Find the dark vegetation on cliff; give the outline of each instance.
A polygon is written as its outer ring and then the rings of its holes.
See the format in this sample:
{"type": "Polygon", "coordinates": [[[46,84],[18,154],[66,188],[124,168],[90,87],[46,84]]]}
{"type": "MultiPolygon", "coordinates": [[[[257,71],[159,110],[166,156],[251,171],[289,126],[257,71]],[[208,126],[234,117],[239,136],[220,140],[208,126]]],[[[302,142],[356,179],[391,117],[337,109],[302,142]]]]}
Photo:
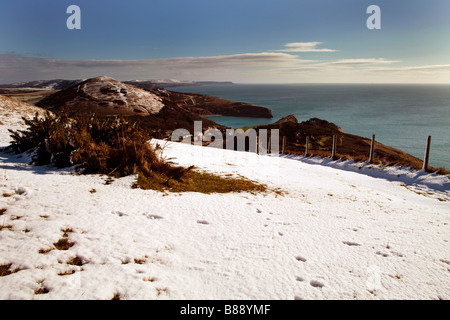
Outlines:
{"type": "MultiPolygon", "coordinates": [[[[266,125],[255,126],[254,129],[279,129],[280,141],[280,146],[282,146],[282,137],[286,137],[285,153],[304,155],[306,148],[306,137],[309,137],[308,155],[324,157],[330,157],[332,148],[332,137],[334,134],[337,138],[336,149],[336,158],[340,158],[345,160],[350,159],[363,162],[368,161],[370,151],[371,139],[346,133],[333,123],[323,120],[315,118],[299,123],[295,116],[290,115],[272,124],[266,125]]],[[[373,161],[374,164],[390,165],[398,165],[410,167],[420,170],[423,165],[423,161],[403,151],[375,142],[375,149],[373,161]]],[[[445,168],[429,168],[429,172],[436,172],[444,174],[449,174],[445,168]]]]}

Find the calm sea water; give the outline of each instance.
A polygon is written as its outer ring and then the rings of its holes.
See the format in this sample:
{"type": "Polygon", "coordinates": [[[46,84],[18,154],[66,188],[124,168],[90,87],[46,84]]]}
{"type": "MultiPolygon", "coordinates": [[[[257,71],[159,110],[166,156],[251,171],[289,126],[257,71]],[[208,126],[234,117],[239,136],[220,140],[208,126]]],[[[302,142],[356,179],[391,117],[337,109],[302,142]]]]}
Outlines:
{"type": "Polygon", "coordinates": [[[432,135],[430,158],[430,165],[436,167],[445,167],[450,170],[450,85],[372,85],[346,84],[338,85],[332,84],[258,85],[227,85],[169,88],[174,91],[205,94],[267,107],[273,111],[274,119],[223,117],[212,117],[211,119],[220,124],[235,128],[274,122],[287,115],[294,114],[300,122],[315,117],[332,122],[342,128],[344,132],[371,138],[372,134],[376,134],[376,140],[382,143],[402,150],[422,159],[424,155],[427,136],[432,135]]]}

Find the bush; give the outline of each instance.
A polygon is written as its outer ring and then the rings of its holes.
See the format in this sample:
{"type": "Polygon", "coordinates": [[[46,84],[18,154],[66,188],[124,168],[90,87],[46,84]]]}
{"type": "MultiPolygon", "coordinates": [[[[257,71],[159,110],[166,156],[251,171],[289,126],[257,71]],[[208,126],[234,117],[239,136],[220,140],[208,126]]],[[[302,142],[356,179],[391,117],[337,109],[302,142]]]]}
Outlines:
{"type": "Polygon", "coordinates": [[[37,113],[32,119],[22,118],[28,127],[26,130],[10,131],[13,141],[10,147],[17,153],[28,151],[35,151],[32,158],[33,164],[40,165],[50,164],[60,168],[78,165],[86,173],[97,173],[118,176],[124,176],[132,174],[142,174],[147,177],[155,173],[162,174],[170,179],[180,180],[189,169],[174,166],[159,157],[149,142],[151,138],[151,132],[142,129],[137,122],[131,123],[122,117],[112,118],[99,118],[95,116],[81,116],[71,117],[66,113],[54,115],[48,112],[40,118],[37,113]]]}

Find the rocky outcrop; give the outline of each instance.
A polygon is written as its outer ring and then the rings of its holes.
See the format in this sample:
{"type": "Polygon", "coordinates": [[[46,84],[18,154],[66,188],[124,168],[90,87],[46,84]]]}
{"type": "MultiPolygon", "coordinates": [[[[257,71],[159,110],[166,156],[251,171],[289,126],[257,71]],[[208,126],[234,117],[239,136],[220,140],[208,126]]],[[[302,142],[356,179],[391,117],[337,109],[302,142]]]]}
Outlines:
{"type": "Polygon", "coordinates": [[[282,118],[274,123],[276,125],[282,125],[287,123],[298,124],[298,121],[295,115],[289,115],[287,116],[282,118]]]}
{"type": "Polygon", "coordinates": [[[102,76],[84,81],[77,85],[67,89],[62,90],[38,102],[37,106],[43,107],[52,111],[58,112],[65,108],[71,111],[76,111],[82,113],[95,113],[99,115],[133,115],[137,114],[146,115],[158,113],[164,106],[160,97],[149,91],[130,85],[122,83],[110,77],[102,76]]]}

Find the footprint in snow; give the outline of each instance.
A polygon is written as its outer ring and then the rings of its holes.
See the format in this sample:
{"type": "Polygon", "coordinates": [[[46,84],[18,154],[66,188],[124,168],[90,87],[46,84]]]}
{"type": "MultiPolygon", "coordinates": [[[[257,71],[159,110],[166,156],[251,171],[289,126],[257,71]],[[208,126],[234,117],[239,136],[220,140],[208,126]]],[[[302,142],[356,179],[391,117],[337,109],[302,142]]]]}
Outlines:
{"type": "Polygon", "coordinates": [[[361,246],[361,244],[353,242],[347,241],[343,241],[343,243],[349,246],[361,246]]]}
{"type": "Polygon", "coordinates": [[[395,256],[399,257],[403,257],[405,256],[401,253],[395,251],[391,251],[391,253],[395,256]]]}
{"type": "Polygon", "coordinates": [[[306,258],[299,256],[297,256],[295,257],[297,261],[305,262],[308,260],[306,258]]]}
{"type": "Polygon", "coordinates": [[[113,211],[115,212],[111,212],[114,214],[120,216],[118,217],[126,216],[128,215],[124,213],[119,211],[113,211]]]}
{"type": "Polygon", "coordinates": [[[324,284],[320,282],[315,280],[311,280],[310,283],[310,285],[316,288],[323,288],[325,285],[324,284]]]}
{"type": "Polygon", "coordinates": [[[257,214],[258,213],[262,213],[262,210],[261,210],[257,208],[256,209],[257,214]]]}
{"type": "Polygon", "coordinates": [[[297,275],[296,280],[297,281],[302,282],[305,280],[301,277],[298,277],[297,275]]]}
{"type": "Polygon", "coordinates": [[[389,254],[387,253],[381,252],[379,251],[375,253],[378,255],[380,255],[384,257],[389,257],[389,254]]]}
{"type": "Polygon", "coordinates": [[[210,223],[208,221],[204,220],[198,220],[197,223],[200,224],[208,225],[210,223]]]}
{"type": "Polygon", "coordinates": [[[142,214],[147,218],[151,220],[158,220],[165,219],[161,216],[157,215],[152,214],[154,215],[144,214],[146,213],[142,214]]]}

